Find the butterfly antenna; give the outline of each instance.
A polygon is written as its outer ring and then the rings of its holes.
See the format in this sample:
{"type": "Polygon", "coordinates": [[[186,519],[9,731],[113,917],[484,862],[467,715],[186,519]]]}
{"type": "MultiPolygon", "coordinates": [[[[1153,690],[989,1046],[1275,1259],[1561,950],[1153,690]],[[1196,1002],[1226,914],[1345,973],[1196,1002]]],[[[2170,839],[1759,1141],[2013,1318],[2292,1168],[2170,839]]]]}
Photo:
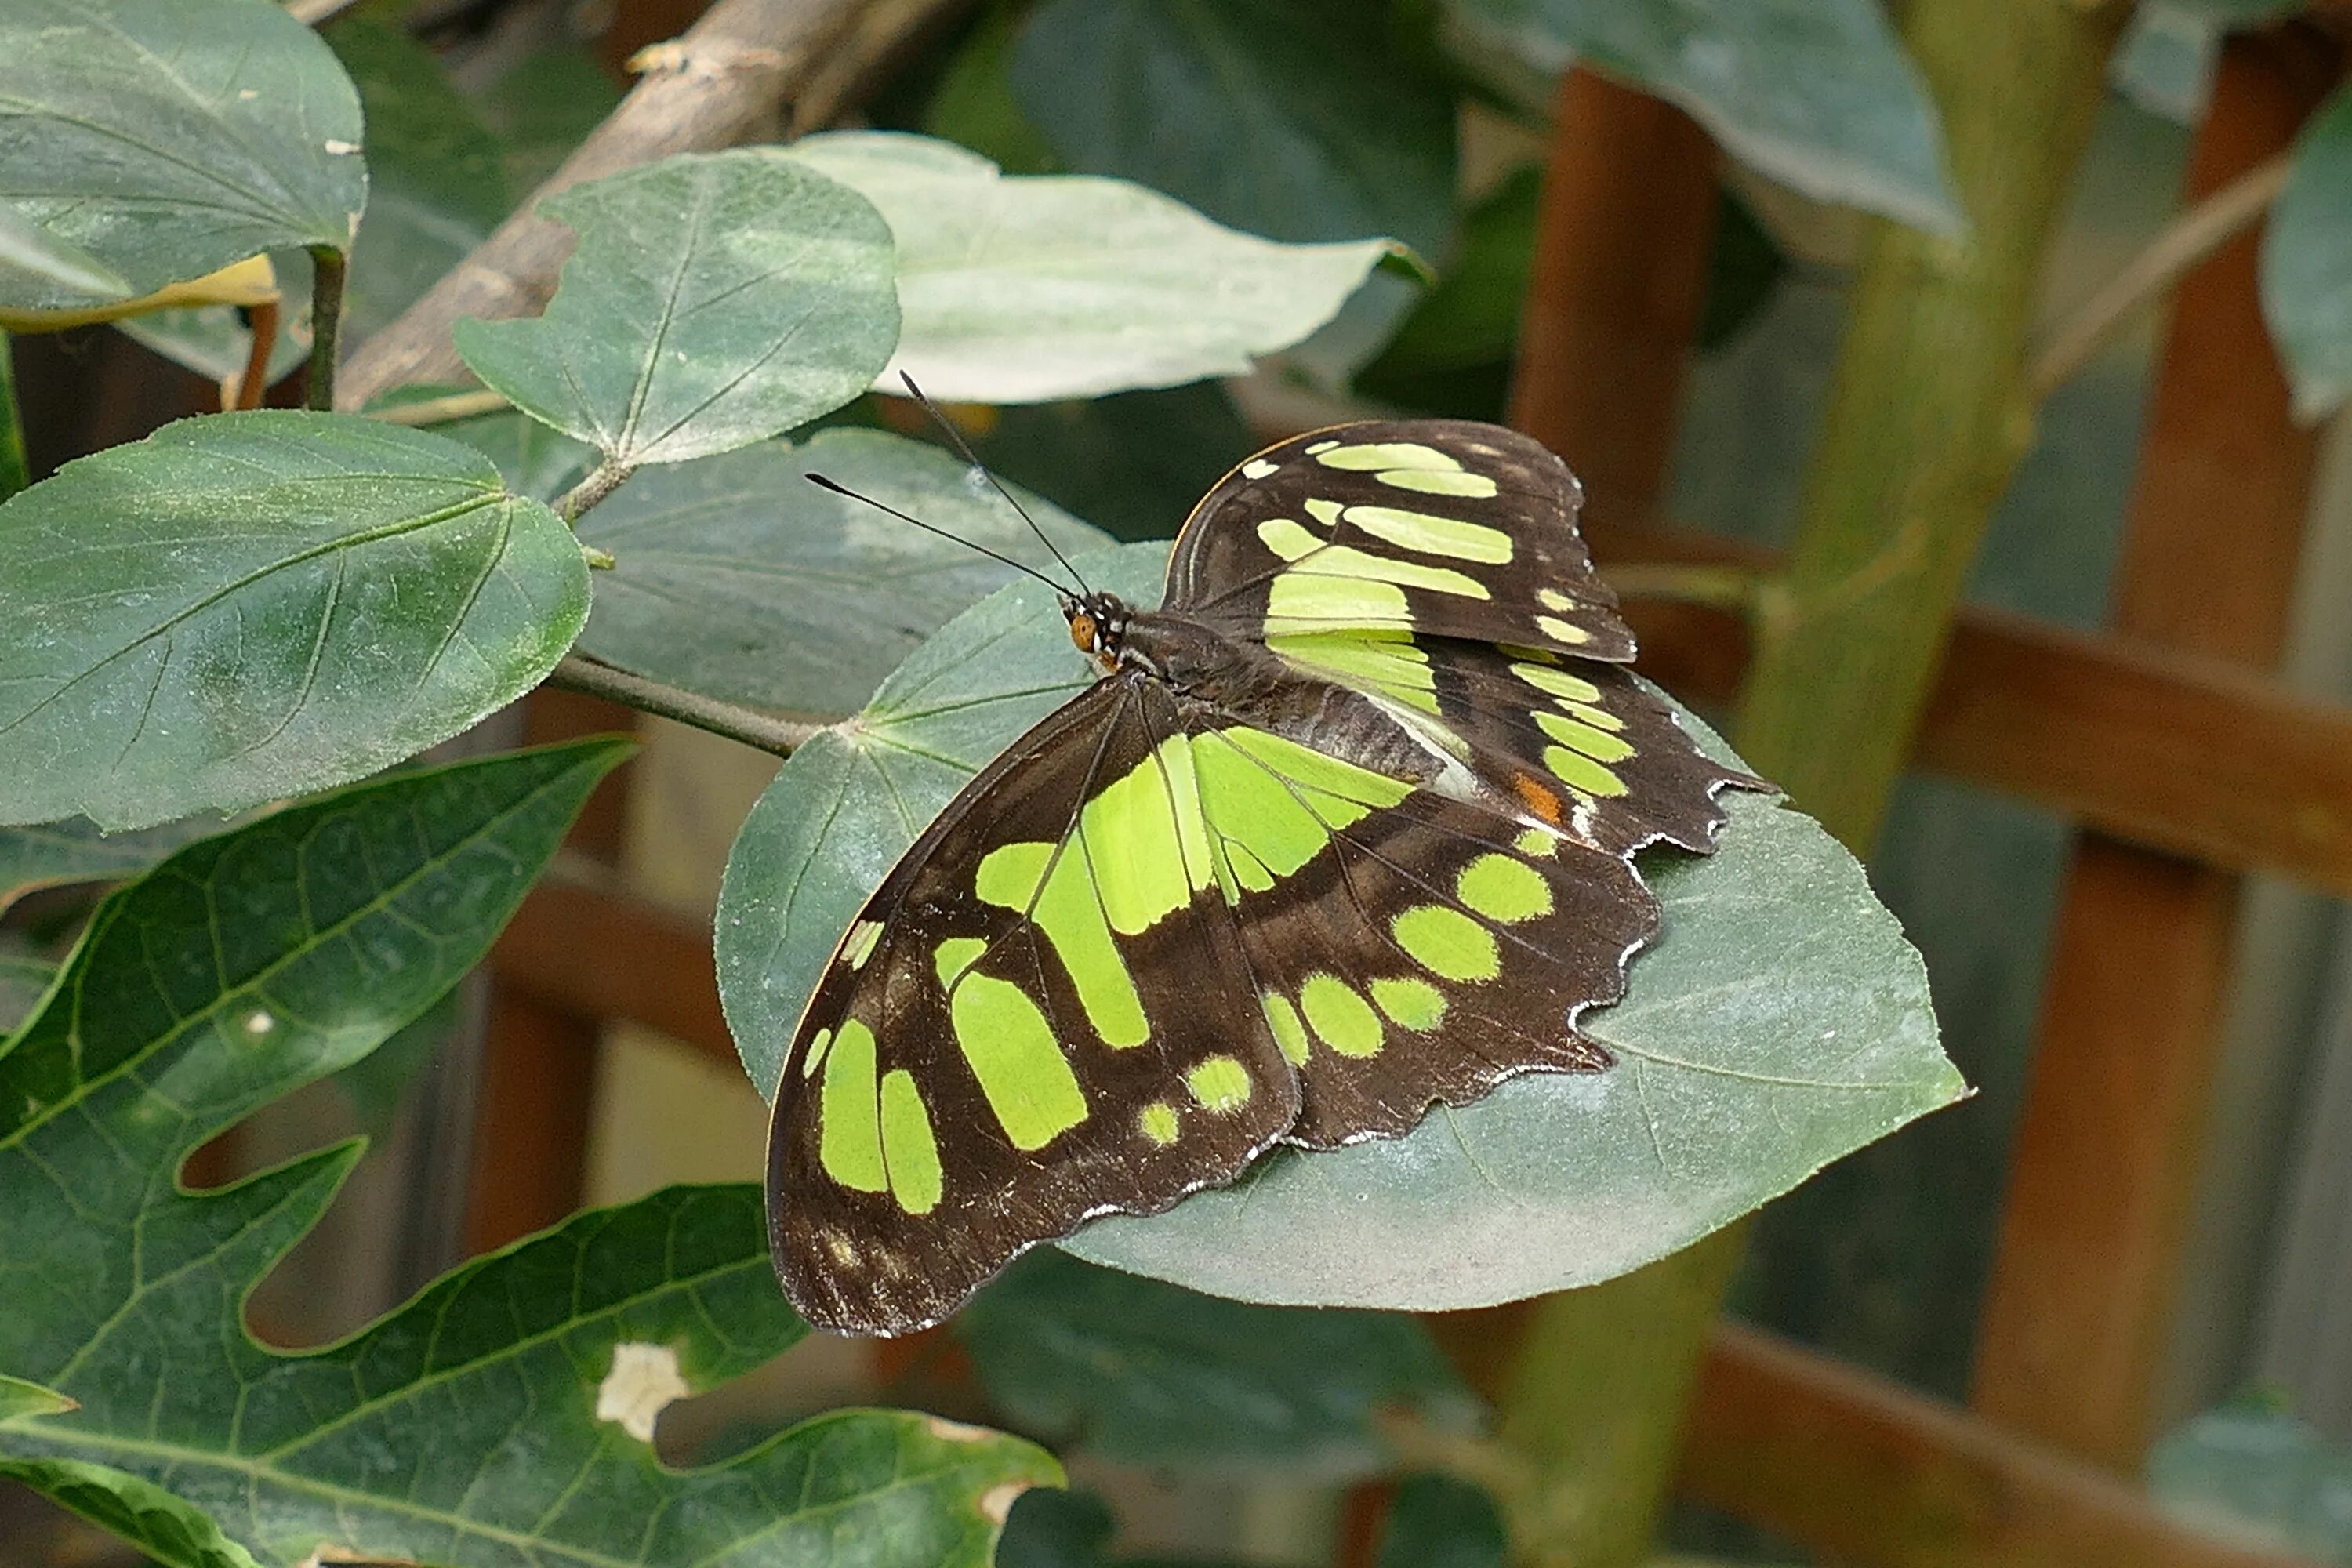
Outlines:
{"type": "Polygon", "coordinates": [[[1014,496],[978,458],[959,428],[917,384],[911,376],[902,369],[900,378],[911,397],[915,398],[970,466],[981,473],[1033,531],[1068,574],[1078,583],[1083,593],[1091,593],[1091,589],[1054,542],[1014,496]]]}
{"type": "Polygon", "coordinates": [[[967,547],[1027,574],[1053,589],[1058,597],[1066,601],[1070,597],[1066,587],[1025,563],[925,521],[872,497],[849,489],[821,474],[813,471],[804,473],[805,479],[824,489],[866,504],[932,534],[967,547]]]}

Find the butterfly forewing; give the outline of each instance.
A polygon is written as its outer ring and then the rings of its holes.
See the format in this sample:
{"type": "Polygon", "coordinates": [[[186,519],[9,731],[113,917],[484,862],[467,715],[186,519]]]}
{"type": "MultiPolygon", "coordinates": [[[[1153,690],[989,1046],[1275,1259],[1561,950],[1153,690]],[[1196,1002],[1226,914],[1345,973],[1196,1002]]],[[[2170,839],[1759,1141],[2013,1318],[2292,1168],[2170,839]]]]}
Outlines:
{"type": "Polygon", "coordinates": [[[1271,447],[1234,469],[1202,500],[1181,533],[1171,563],[1165,606],[1273,647],[1351,629],[1507,642],[1615,662],[1633,658],[1634,641],[1574,527],[1582,489],[1562,462],[1535,441],[1496,426],[1460,421],[1392,421],[1354,425],[1312,433],[1271,447]]]}
{"type": "Polygon", "coordinates": [[[1165,690],[1109,679],[1052,716],[971,783],[900,861],[846,934],[799,1025],[778,1091],[770,1148],[771,1234],[778,1267],[795,1306],[814,1323],[866,1332],[901,1332],[936,1321],[1026,1246],[1066,1234],[1094,1213],[1153,1213],[1199,1187],[1225,1181],[1296,1120],[1299,1090],[1244,985],[1216,985],[1209,976],[1246,973],[1246,956],[1211,859],[1187,745],[1165,690]]]}

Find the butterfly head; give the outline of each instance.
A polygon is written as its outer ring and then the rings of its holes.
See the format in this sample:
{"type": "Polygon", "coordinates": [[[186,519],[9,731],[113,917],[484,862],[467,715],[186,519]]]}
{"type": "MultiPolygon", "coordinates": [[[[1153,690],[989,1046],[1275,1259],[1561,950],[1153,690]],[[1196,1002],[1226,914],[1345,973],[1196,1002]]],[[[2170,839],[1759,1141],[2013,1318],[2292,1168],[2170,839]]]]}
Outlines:
{"type": "Polygon", "coordinates": [[[1114,595],[1099,592],[1065,598],[1062,605],[1075,646],[1107,674],[1118,669],[1131,613],[1125,602],[1114,595]]]}

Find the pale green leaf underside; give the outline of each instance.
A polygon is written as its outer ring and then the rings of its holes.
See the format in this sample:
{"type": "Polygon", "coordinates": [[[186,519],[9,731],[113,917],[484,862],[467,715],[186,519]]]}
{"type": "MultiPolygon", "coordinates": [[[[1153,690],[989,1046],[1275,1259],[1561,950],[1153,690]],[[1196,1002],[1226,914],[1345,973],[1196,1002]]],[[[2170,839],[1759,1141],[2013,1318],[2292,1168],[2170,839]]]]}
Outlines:
{"type": "MultiPolygon", "coordinates": [[[[311,30],[274,5],[255,0],[13,0],[0,10],[0,200],[121,275],[140,295],[278,247],[349,246],[365,195],[360,103],[341,68],[311,30]]],[[[94,302],[89,290],[55,280],[0,304],[70,309],[94,302]]]]}
{"type": "Polygon", "coordinates": [[[1943,165],[1940,124],[1925,83],[1899,45],[1878,0],[1449,0],[1473,35],[1498,39],[1533,65],[1556,72],[1575,59],[1621,76],[1685,110],[1737,156],[1769,176],[1817,199],[1863,208],[1937,233],[1958,234],[1965,223],[1943,165]]]}
{"type": "Polygon", "coordinates": [[[2291,372],[2296,416],[2314,421],[2336,408],[2352,391],[2352,92],[2338,90],[2311,120],[2298,142],[2287,184],[2272,211],[2263,247],[2261,285],[2264,314],[2291,372]]]}
{"type": "MultiPolygon", "coordinates": [[[[1608,1279],[1671,1252],[1793,1185],[1823,1164],[1965,1092],[1937,1045],[1924,968],[1852,860],[1818,826],[1766,797],[1734,792],[1718,853],[1706,858],[1653,850],[1641,865],[1665,906],[1666,935],[1634,963],[1628,1000],[1583,1021],[1621,1059],[1606,1075],[1528,1074],[1464,1110],[1434,1111],[1408,1137],[1307,1156],[1286,1151],[1258,1162],[1241,1185],[1196,1194],[1162,1216],[1097,1221],[1066,1245],[1079,1256],[1217,1294],[1276,1303],[1436,1310],[1482,1305],[1608,1279]]],[[[865,715],[795,754],[748,819],[728,868],[718,930],[722,998],[754,1083],[771,1089],[801,1005],[840,932],[915,833],[986,760],[1088,679],[1044,590],[1020,583],[961,616],[884,683],[865,715]]],[[[1142,544],[1082,565],[1092,581],[1154,604],[1165,545],[1142,544]]]]}
{"type": "Polygon", "coordinates": [[[908,370],[933,397],[999,404],[1034,403],[1181,384],[1249,370],[1252,358],[1297,343],[1335,315],[1388,247],[1382,240],[1283,245],[1221,226],[1167,196],[1124,181],[1089,176],[1003,176],[989,161],[943,141],[885,132],[839,132],[806,138],[770,155],[805,164],[860,192],[883,213],[896,237],[902,335],[882,389],[897,390],[897,373],[908,370]]]}
{"type": "MultiPolygon", "coordinates": [[[[357,1337],[319,1352],[289,1355],[254,1343],[237,1322],[244,1295],[329,1204],[357,1150],[332,1147],[217,1192],[182,1193],[172,1179],[181,1159],[221,1126],[370,1052],[472,967],[556,846],[589,788],[627,749],[606,740],[405,773],[292,808],[184,850],[103,905],[51,1004],[0,1056],[0,1368],[79,1401],[72,1413],[0,1423],[0,1465],[106,1523],[140,1514],[154,1531],[188,1522],[156,1508],[156,1486],[216,1521],[231,1544],[268,1568],[290,1568],[323,1546],[361,1557],[489,1568],[767,1564],[818,1558],[835,1532],[872,1543],[874,1568],[981,1568],[1011,1490],[1059,1479],[1051,1460],[1026,1445],[898,1413],[844,1412],[809,1422],[721,1466],[677,1473],[599,1408],[601,1386],[632,1344],[698,1391],[755,1367],[806,1332],[776,1293],[754,1187],[678,1189],[594,1214],[463,1268],[357,1337]]],[[[219,1568],[245,1559],[180,1543],[166,1561],[219,1568]]]]}
{"type": "MultiPolygon", "coordinates": [[[[1051,556],[1011,505],[970,468],[938,447],[869,429],[833,429],[799,445],[779,441],[637,477],[581,521],[580,537],[614,553],[616,567],[597,576],[597,603],[583,643],[601,658],[686,689],[760,707],[838,714],[862,706],[884,676],[949,617],[1006,582],[1013,570],[972,550],[806,482],[813,469],[970,542],[1051,571],[1051,556]]],[[[1103,535],[1040,498],[1024,496],[1022,504],[1067,554],[1100,547],[1103,535]]]]}
{"type": "Polygon", "coordinates": [[[139,827],[203,811],[225,812],[362,777],[452,735],[535,685],[571,644],[588,613],[588,575],[573,539],[545,505],[509,496],[488,460],[454,441],[355,416],[260,410],[193,419],[78,461],[0,506],[0,823],[42,823],[82,813],[108,829],[139,827]]]}
{"type": "Polygon", "coordinates": [[[457,323],[457,350],[481,379],[534,416],[599,448],[617,467],[677,462],[734,448],[807,422],[846,404],[869,386],[888,359],[898,330],[890,229],[864,198],[799,164],[740,150],[680,156],[571,188],[541,204],[541,212],[575,230],[579,244],[544,314],[535,319],[457,323]]]}

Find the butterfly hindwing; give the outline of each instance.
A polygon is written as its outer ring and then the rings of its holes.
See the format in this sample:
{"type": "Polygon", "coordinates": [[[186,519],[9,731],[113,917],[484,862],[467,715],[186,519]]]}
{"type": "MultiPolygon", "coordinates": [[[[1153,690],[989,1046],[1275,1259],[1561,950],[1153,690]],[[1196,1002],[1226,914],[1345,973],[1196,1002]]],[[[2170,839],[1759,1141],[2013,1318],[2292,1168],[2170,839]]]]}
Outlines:
{"type": "Polygon", "coordinates": [[[1534,440],[1496,426],[1459,420],[1366,422],[1312,433],[1270,447],[1232,471],[1200,501],[1179,536],[1170,568],[1165,606],[1282,650],[1286,642],[1353,628],[1516,643],[1608,661],[1631,660],[1634,640],[1574,526],[1582,488],[1559,458],[1534,440]]]}
{"type": "Polygon", "coordinates": [[[1108,679],[1052,716],[973,781],[905,856],[847,932],[799,1026],[779,1087],[770,1144],[771,1241],[790,1296],[811,1321],[867,1332],[902,1332],[937,1321],[1027,1245],[1065,1235],[1095,1213],[1155,1213],[1194,1189],[1226,1181],[1296,1120],[1298,1086],[1244,988],[1203,981],[1247,971],[1230,907],[1211,864],[1186,743],[1165,690],[1108,679]]]}

